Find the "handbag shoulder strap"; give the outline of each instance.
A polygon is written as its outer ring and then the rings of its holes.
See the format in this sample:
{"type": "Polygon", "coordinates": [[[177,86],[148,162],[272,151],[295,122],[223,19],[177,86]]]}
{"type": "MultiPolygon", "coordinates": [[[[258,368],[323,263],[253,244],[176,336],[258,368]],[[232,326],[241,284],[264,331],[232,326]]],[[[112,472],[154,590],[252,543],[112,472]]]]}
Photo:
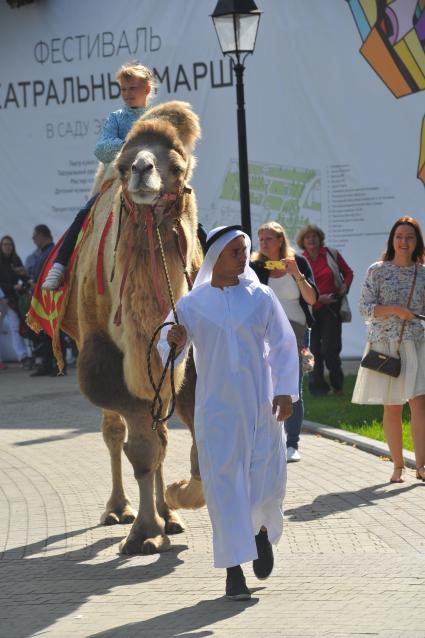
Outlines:
{"type": "Polygon", "coordinates": [[[335,284],[337,288],[343,283],[343,277],[338,264],[336,258],[338,254],[337,250],[335,250],[335,256],[330,248],[326,247],[328,265],[332,271],[334,276],[335,284]]]}
{"type": "MultiPolygon", "coordinates": [[[[415,286],[417,275],[417,264],[415,264],[415,268],[413,278],[412,284],[410,289],[409,296],[407,302],[407,307],[409,307],[413,294],[415,286]]],[[[403,320],[400,335],[398,342],[398,351],[400,346],[404,332],[407,320],[403,320]]]]}
{"type": "Polygon", "coordinates": [[[329,247],[325,247],[327,252],[331,257],[335,263],[337,263],[337,259],[338,251],[335,249],[330,249],[329,247]]]}

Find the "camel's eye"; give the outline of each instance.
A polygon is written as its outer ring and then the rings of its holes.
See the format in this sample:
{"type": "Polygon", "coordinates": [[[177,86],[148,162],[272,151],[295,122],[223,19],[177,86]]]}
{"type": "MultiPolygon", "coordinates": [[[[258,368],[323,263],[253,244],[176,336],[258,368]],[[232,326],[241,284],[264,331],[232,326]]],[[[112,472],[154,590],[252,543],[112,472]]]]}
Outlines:
{"type": "Polygon", "coordinates": [[[174,175],[178,176],[184,172],[184,170],[182,166],[178,165],[173,165],[175,166],[171,166],[171,171],[174,175]]]}

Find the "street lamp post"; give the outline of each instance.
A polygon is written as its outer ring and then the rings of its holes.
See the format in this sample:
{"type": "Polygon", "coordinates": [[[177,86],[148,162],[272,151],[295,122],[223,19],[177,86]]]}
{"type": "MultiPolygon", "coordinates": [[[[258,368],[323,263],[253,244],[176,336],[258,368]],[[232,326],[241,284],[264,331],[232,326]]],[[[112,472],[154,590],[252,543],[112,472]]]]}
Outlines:
{"type": "Polygon", "coordinates": [[[227,55],[231,57],[236,78],[237,112],[239,163],[239,172],[241,215],[242,229],[251,237],[251,225],[248,160],[246,130],[245,105],[243,75],[245,58],[254,51],[258,27],[261,14],[253,0],[218,0],[215,10],[211,16],[213,20],[223,55],[227,55]]]}

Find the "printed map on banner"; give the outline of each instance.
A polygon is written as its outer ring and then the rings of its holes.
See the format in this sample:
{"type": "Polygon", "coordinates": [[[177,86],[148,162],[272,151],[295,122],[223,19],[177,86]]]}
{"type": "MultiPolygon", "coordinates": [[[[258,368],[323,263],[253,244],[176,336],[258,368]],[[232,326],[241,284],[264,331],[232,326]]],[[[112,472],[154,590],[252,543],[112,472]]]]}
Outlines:
{"type": "MultiPolygon", "coordinates": [[[[249,167],[250,201],[253,230],[263,223],[273,220],[282,224],[285,228],[290,239],[294,240],[299,229],[307,223],[321,224],[321,180],[320,171],[313,169],[250,162],[249,167]]],[[[239,176],[239,166],[237,160],[232,160],[223,179],[221,192],[216,202],[211,208],[214,212],[209,217],[209,223],[210,227],[223,223],[238,223],[240,219],[239,176]]]]}
{"type": "MultiPolygon", "coordinates": [[[[397,99],[425,89],[425,0],[347,0],[359,31],[363,42],[360,52],[397,99]]],[[[425,183],[425,117],[422,124],[418,177],[425,183]]]]}

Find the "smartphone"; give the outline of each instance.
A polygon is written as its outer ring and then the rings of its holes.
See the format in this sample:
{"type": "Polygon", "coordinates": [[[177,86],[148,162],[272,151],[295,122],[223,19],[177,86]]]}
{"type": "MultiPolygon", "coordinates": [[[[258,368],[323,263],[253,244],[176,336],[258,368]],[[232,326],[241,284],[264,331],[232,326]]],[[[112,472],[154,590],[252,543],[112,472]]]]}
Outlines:
{"type": "Polygon", "coordinates": [[[269,270],[275,270],[273,269],[282,270],[286,270],[286,264],[282,263],[280,260],[274,261],[270,260],[265,262],[264,267],[269,270]]]}

